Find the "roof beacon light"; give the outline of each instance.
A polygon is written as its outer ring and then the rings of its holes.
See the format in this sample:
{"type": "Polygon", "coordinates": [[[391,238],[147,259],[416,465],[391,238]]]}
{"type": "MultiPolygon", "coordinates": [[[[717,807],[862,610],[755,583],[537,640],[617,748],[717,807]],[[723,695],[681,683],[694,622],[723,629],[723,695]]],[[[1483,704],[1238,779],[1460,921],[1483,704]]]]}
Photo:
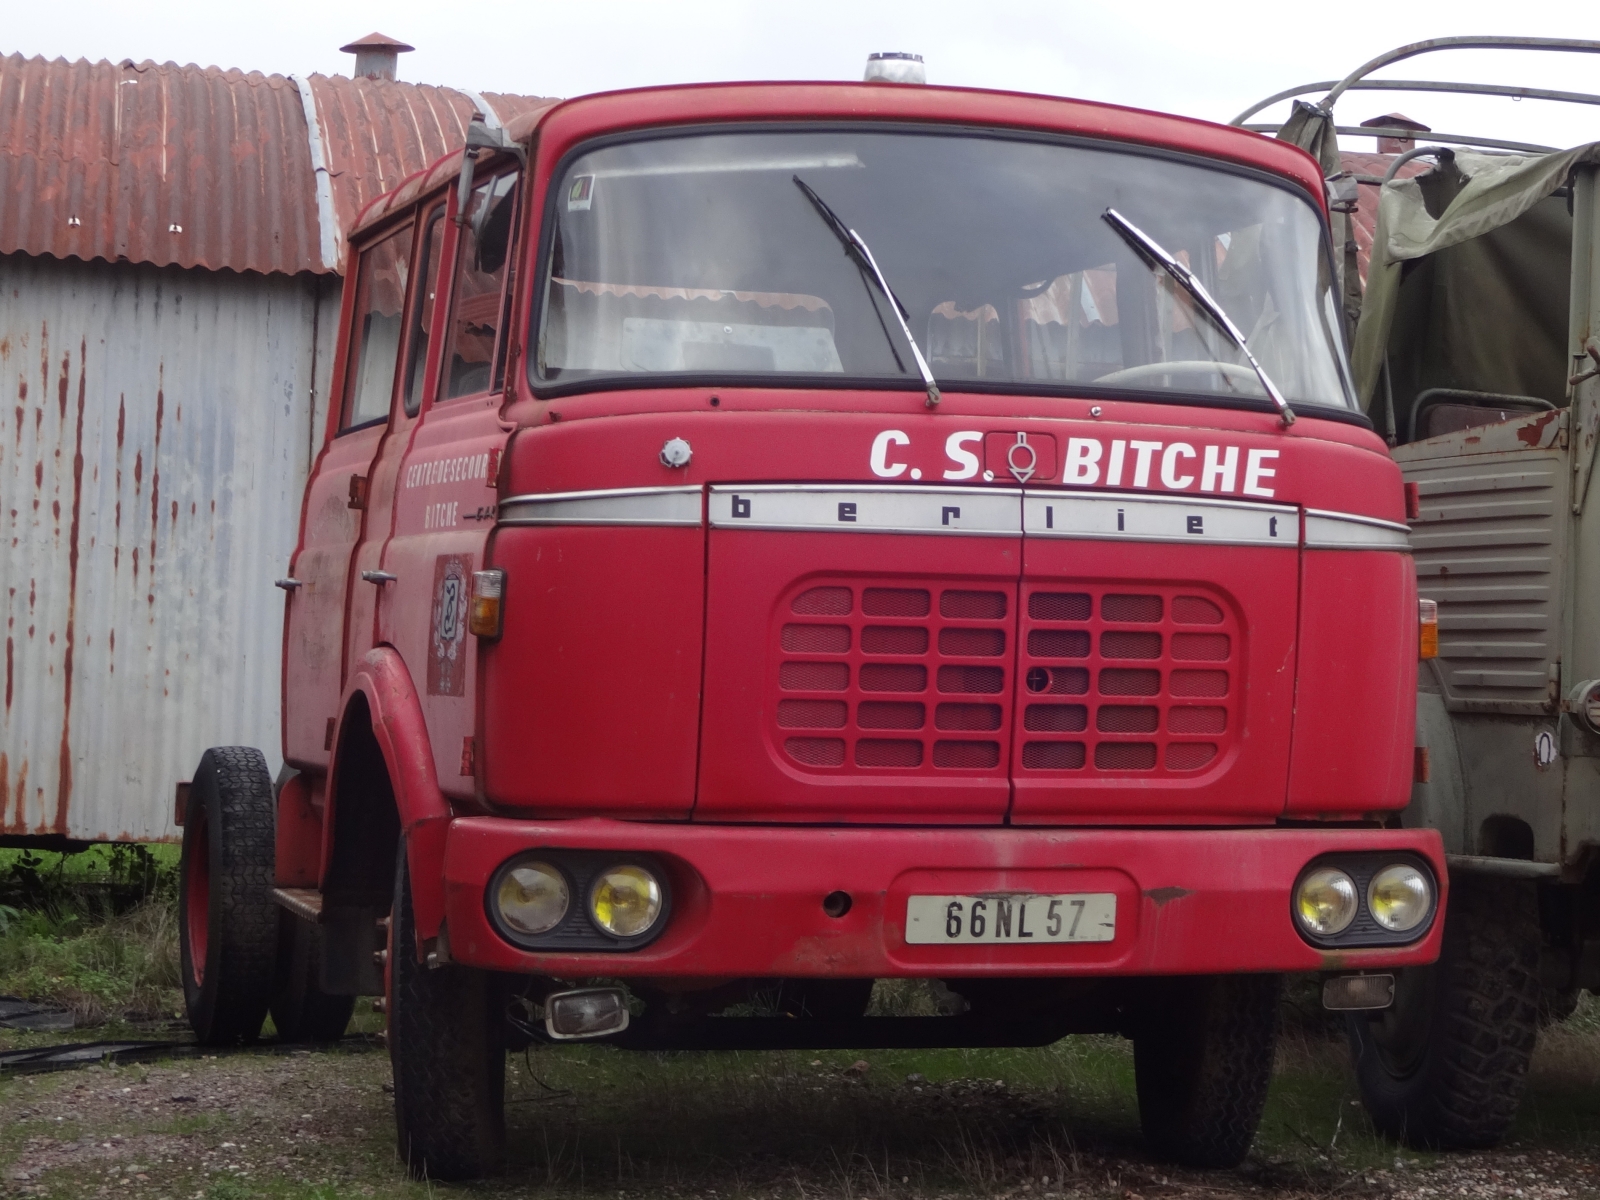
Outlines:
{"type": "Polygon", "coordinates": [[[927,82],[924,62],[920,55],[902,52],[877,52],[869,55],[863,78],[864,82],[915,84],[921,85],[927,82]]]}

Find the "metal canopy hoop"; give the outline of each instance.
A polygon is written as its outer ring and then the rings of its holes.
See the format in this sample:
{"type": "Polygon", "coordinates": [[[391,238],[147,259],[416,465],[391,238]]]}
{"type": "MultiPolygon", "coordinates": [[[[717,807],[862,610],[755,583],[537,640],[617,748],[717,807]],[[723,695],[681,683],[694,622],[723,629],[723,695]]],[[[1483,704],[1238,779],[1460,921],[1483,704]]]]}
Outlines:
{"type": "MultiPolygon", "coordinates": [[[[1456,49],[1530,50],[1578,53],[1600,53],[1600,40],[1554,38],[1465,35],[1431,39],[1402,46],[1372,59],[1341,80],[1313,82],[1277,92],[1238,114],[1229,124],[1261,132],[1275,132],[1276,125],[1246,125],[1247,120],[1279,101],[1328,89],[1316,106],[1328,113],[1347,90],[1423,91],[1546,100],[1567,103],[1600,105],[1600,95],[1586,93],[1505,85],[1416,80],[1372,80],[1365,78],[1376,70],[1425,53],[1456,49]]],[[[1552,147],[1469,135],[1448,135],[1428,132],[1427,141],[1539,153],[1548,152],[1552,147]]],[[[1361,127],[1337,127],[1340,136],[1418,137],[1418,130],[1361,127]]]]}

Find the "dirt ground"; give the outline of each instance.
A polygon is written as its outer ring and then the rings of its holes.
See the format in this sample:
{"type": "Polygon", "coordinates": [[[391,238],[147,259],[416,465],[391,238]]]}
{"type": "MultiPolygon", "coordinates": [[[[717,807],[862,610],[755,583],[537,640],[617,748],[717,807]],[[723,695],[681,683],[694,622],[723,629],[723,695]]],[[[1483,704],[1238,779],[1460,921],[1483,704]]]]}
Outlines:
{"type": "Polygon", "coordinates": [[[0,1195],[8,1197],[163,1197],[169,1200],[426,1195],[774,1198],[1083,1197],[1134,1200],[1180,1197],[1505,1197],[1523,1200],[1600,1195],[1600,1035],[1581,1027],[1544,1036],[1522,1119],[1510,1144],[1493,1153],[1441,1157],[1399,1150],[1374,1136],[1353,1096],[1340,1045],[1328,1038],[1287,1037],[1257,1150],[1236,1172],[1182,1172],[1151,1161],[1140,1146],[1127,1048],[1115,1039],[1077,1038],[1037,1051],[631,1055],[601,1047],[544,1048],[508,1061],[509,1171],[493,1183],[453,1187],[409,1181],[394,1160],[388,1058],[370,1035],[328,1050],[279,1049],[42,1075],[0,1076],[0,1195]]]}

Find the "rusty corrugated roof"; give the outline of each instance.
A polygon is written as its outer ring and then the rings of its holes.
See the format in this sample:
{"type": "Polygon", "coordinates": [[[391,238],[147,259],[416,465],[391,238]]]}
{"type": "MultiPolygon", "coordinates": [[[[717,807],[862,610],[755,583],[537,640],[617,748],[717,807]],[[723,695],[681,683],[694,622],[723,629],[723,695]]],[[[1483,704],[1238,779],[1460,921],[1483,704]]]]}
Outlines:
{"type": "MultiPolygon", "coordinates": [[[[14,55],[0,59],[0,252],[269,273],[325,272],[342,268],[344,232],[367,201],[464,144],[466,122],[479,102],[466,92],[412,83],[315,75],[305,79],[192,66],[49,60],[14,55]],[[317,117],[317,138],[309,136],[305,88],[317,117]],[[325,168],[326,195],[319,206],[317,164],[325,168]]],[[[537,97],[483,96],[501,122],[541,104],[537,97]]]]}

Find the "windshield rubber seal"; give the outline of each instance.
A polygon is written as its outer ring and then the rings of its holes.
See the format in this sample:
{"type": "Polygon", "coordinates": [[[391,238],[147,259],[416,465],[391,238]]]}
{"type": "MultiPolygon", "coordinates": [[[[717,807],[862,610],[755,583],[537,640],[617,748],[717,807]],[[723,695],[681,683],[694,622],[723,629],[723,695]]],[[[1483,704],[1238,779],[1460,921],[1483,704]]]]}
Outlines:
{"type": "MultiPolygon", "coordinates": [[[[1331,227],[1327,215],[1299,183],[1261,168],[1166,147],[1080,133],[1062,133],[1034,128],[945,122],[816,120],[799,119],[792,121],[724,121],[640,127],[590,137],[568,149],[557,162],[546,183],[530,304],[523,377],[534,398],[540,401],[593,392],[703,386],[923,392],[920,379],[882,376],[850,377],[813,374],[656,373],[647,375],[609,374],[562,382],[539,382],[534,375],[547,292],[545,284],[553,250],[559,188],[555,186],[580,156],[609,146],[681,137],[770,130],[789,132],[883,132],[958,137],[983,136],[1005,141],[1022,141],[1099,150],[1153,158],[1209,169],[1264,183],[1289,193],[1311,208],[1321,230],[1330,279],[1338,279],[1331,227]]],[[[1160,403],[1278,413],[1271,400],[1149,389],[1097,388],[1092,384],[1031,384],[1014,380],[984,387],[984,381],[965,379],[944,394],[961,392],[1160,403]]],[[[1361,409],[1299,399],[1293,401],[1297,415],[1321,417],[1374,430],[1375,426],[1361,409]]],[[[1339,374],[1348,383],[1348,348],[1341,346],[1346,355],[1339,374]]]]}

